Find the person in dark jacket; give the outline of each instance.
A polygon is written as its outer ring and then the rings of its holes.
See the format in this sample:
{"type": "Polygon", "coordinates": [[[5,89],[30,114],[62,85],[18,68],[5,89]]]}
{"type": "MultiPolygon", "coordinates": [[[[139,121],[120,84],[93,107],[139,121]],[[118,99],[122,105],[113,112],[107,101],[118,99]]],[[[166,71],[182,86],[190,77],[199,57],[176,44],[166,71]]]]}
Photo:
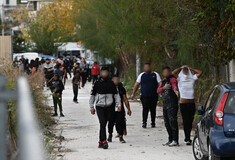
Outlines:
{"type": "Polygon", "coordinates": [[[57,74],[55,74],[53,78],[51,87],[50,87],[52,94],[54,106],[54,114],[52,115],[53,117],[58,116],[57,111],[57,105],[59,106],[60,114],[61,117],[64,117],[62,106],[62,93],[64,89],[64,86],[62,82],[57,74]]]}
{"type": "Polygon", "coordinates": [[[118,134],[119,140],[121,143],[125,143],[125,140],[123,139],[124,131],[126,128],[126,122],[125,113],[124,102],[128,111],[127,112],[127,113],[130,117],[132,113],[131,111],[129,102],[127,98],[126,91],[126,90],[123,86],[123,85],[120,81],[120,79],[116,74],[112,79],[114,83],[118,90],[121,100],[121,108],[122,106],[121,112],[116,112],[115,109],[113,109],[112,114],[109,121],[108,128],[109,134],[108,141],[111,142],[112,142],[112,137],[113,129],[114,125],[116,125],[116,129],[118,134]]]}
{"type": "Polygon", "coordinates": [[[80,84],[80,72],[77,71],[74,76],[72,80],[73,88],[74,96],[73,101],[76,103],[78,103],[78,98],[77,100],[78,95],[78,91],[80,84]]]}
{"type": "Polygon", "coordinates": [[[171,70],[169,67],[164,67],[163,69],[163,73],[164,79],[161,81],[159,86],[157,90],[157,93],[162,95],[163,103],[163,113],[165,126],[167,130],[169,137],[168,136],[169,139],[167,143],[164,145],[173,146],[178,146],[178,136],[179,132],[177,119],[178,107],[178,87],[176,78],[172,75],[171,70]]]}
{"type": "Polygon", "coordinates": [[[91,114],[94,115],[96,111],[98,116],[100,125],[99,146],[99,148],[107,149],[108,148],[108,144],[106,140],[107,139],[106,134],[106,126],[111,114],[113,103],[114,101],[115,103],[114,107],[116,111],[120,112],[121,110],[121,100],[115,85],[114,84],[111,79],[107,78],[109,77],[109,73],[107,69],[103,68],[100,74],[101,78],[97,81],[95,83],[92,89],[92,90],[89,102],[91,114]],[[95,109],[96,106],[96,110],[95,109]]]}

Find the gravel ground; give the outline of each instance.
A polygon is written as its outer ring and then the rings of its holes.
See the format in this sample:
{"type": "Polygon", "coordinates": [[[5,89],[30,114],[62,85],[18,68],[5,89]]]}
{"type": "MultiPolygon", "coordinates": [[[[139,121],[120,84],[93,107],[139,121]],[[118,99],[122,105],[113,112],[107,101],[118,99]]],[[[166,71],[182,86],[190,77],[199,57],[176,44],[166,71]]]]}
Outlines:
{"type": "MultiPolygon", "coordinates": [[[[127,116],[127,127],[128,135],[124,137],[127,142],[126,144],[121,144],[117,139],[113,139],[113,143],[109,143],[109,150],[98,149],[98,135],[99,125],[97,115],[92,116],[89,111],[88,103],[89,99],[89,94],[91,89],[91,85],[89,82],[84,89],[79,90],[79,104],[75,104],[72,100],[73,96],[71,80],[68,80],[63,93],[63,106],[65,117],[61,118],[58,117],[58,125],[55,130],[56,133],[65,137],[65,141],[62,142],[62,149],[61,156],[56,159],[71,160],[118,160],[122,159],[129,160],[193,160],[192,147],[190,146],[186,146],[183,142],[183,131],[180,130],[180,147],[169,147],[161,145],[167,141],[167,135],[162,118],[156,118],[156,128],[150,128],[150,120],[147,129],[143,129],[141,126],[141,120],[142,108],[140,103],[136,102],[131,102],[131,107],[133,114],[131,117],[127,116]]],[[[162,111],[160,107],[157,108],[157,117],[162,117],[162,111]]]]}

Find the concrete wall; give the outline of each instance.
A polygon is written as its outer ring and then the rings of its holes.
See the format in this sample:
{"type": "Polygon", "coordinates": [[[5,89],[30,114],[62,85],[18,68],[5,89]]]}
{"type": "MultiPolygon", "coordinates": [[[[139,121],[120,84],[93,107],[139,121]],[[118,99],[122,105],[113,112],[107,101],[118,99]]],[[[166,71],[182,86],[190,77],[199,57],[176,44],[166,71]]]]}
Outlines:
{"type": "Polygon", "coordinates": [[[11,62],[12,60],[12,40],[11,36],[0,36],[0,63],[1,65],[3,59],[4,60],[11,62]]]}
{"type": "Polygon", "coordinates": [[[229,64],[229,81],[231,82],[235,82],[235,59],[233,59],[229,64]]]}

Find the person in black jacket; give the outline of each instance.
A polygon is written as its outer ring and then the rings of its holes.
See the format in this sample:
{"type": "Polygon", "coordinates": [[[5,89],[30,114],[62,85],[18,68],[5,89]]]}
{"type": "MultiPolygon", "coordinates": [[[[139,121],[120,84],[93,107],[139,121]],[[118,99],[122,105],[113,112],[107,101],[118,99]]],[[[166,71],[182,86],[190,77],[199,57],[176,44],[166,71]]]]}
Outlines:
{"type": "Polygon", "coordinates": [[[53,101],[54,105],[54,109],[55,113],[52,115],[53,117],[58,116],[57,111],[57,105],[59,106],[60,114],[61,117],[65,117],[64,116],[62,108],[62,93],[64,89],[64,86],[61,80],[60,80],[58,75],[56,73],[53,78],[52,84],[50,88],[52,93],[53,101]]]}
{"type": "Polygon", "coordinates": [[[120,112],[121,110],[121,101],[117,89],[112,80],[107,77],[109,77],[109,73],[107,69],[106,68],[102,68],[102,70],[100,74],[101,78],[97,81],[95,83],[92,90],[89,103],[90,107],[91,114],[94,115],[96,111],[99,119],[100,127],[100,131],[99,140],[100,138],[99,144],[99,148],[107,149],[108,148],[108,144],[106,140],[107,139],[106,134],[106,127],[107,123],[110,118],[111,112],[114,106],[116,111],[120,112]],[[113,101],[114,103],[116,105],[113,105],[113,101]],[[96,110],[95,109],[96,106],[96,110]]]}

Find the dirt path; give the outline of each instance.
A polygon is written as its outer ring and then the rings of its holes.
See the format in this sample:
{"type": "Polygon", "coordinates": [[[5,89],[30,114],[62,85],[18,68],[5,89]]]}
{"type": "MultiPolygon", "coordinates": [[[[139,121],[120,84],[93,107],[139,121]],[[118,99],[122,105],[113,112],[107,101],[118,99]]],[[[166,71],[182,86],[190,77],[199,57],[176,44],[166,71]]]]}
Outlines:
{"type": "MultiPolygon", "coordinates": [[[[65,90],[63,94],[64,118],[58,118],[58,125],[56,129],[57,134],[61,133],[65,137],[65,141],[63,141],[62,145],[68,152],[62,152],[63,158],[58,157],[58,159],[71,160],[118,160],[122,159],[127,160],[193,160],[192,150],[191,146],[186,146],[183,142],[183,132],[180,130],[180,147],[176,147],[172,148],[161,145],[167,141],[167,134],[162,119],[157,119],[157,125],[155,129],[149,128],[145,129],[141,128],[141,112],[142,112],[140,103],[132,101],[131,106],[133,114],[131,117],[127,116],[127,124],[128,134],[124,139],[128,142],[124,144],[119,143],[118,139],[114,139],[109,145],[110,146],[108,150],[98,149],[98,133],[99,125],[97,116],[92,116],[89,111],[88,103],[91,84],[89,84],[83,89],[79,90],[79,104],[72,103],[72,99],[73,95],[71,81],[70,79],[65,86],[65,90]]],[[[162,112],[159,107],[157,111],[157,116],[161,116],[162,112]]]]}

